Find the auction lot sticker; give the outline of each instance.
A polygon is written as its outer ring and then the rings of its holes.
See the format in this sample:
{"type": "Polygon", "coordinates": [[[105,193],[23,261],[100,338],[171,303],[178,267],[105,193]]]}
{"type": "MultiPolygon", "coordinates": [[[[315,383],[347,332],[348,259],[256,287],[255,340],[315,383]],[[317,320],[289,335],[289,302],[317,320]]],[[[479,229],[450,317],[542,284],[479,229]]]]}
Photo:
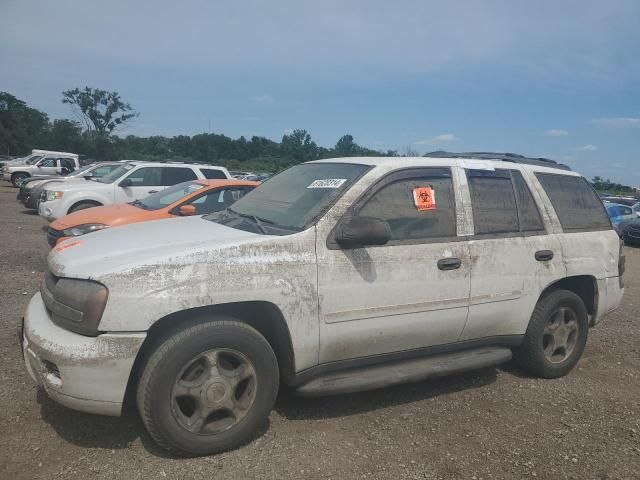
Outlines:
{"type": "Polygon", "coordinates": [[[312,182],[307,188],[331,189],[335,189],[341,187],[348,179],[319,179],[312,182]]]}
{"type": "Polygon", "coordinates": [[[418,211],[423,211],[436,209],[436,205],[435,194],[432,187],[417,187],[413,189],[413,197],[415,206],[418,211]]]}

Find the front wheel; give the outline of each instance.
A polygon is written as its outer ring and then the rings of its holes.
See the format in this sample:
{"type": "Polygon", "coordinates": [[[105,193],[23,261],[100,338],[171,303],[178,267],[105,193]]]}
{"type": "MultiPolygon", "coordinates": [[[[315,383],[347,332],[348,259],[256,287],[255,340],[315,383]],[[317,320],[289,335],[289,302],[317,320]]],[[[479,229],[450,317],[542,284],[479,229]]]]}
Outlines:
{"type": "Polygon", "coordinates": [[[581,357],[586,344],[588,333],[588,312],[581,298],[573,292],[565,290],[556,290],[541,298],[535,308],[528,327],[523,344],[514,349],[514,358],[520,367],[532,374],[544,378],[555,378],[563,376],[570,372],[581,357]]]}
{"type": "Polygon", "coordinates": [[[253,437],[268,417],[276,398],[279,380],[278,366],[274,352],[265,338],[250,326],[226,317],[191,326],[168,338],[155,349],[146,362],[137,388],[137,402],[139,411],[146,428],[157,443],[167,450],[182,456],[207,455],[234,448],[253,437]]]}
{"type": "Polygon", "coordinates": [[[24,179],[29,178],[29,175],[25,173],[16,173],[11,176],[11,181],[14,187],[18,187],[19,182],[20,182],[24,179]]]}

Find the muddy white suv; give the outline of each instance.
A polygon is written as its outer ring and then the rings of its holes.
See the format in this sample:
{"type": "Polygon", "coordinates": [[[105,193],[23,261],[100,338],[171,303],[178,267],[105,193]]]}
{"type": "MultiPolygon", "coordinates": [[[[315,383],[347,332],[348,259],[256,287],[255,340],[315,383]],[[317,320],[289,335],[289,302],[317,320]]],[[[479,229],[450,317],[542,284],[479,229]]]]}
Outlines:
{"type": "Polygon", "coordinates": [[[252,437],[270,413],[280,384],[286,384],[302,395],[343,394],[499,364],[512,358],[530,374],[551,379],[568,374],[583,353],[589,330],[620,304],[624,263],[620,242],[596,193],[583,177],[552,161],[497,154],[442,155],[437,158],[353,158],[324,160],[298,165],[272,178],[226,210],[209,216],[165,220],[100,231],[85,239],[62,242],[49,256],[49,269],[40,291],[30,302],[24,318],[23,350],[28,371],[53,399],[72,408],[99,414],[120,415],[126,392],[135,394],[139,411],[150,434],[162,447],[181,455],[203,455],[234,447],[252,437]]]}

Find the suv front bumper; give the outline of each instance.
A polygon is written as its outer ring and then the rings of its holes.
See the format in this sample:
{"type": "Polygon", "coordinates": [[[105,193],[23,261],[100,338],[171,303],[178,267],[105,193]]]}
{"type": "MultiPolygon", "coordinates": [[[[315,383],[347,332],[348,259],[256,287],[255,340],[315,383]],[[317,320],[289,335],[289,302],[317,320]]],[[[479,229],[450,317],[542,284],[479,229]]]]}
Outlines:
{"type": "Polygon", "coordinates": [[[22,338],[22,349],[27,370],[38,385],[42,386],[51,398],[61,404],[73,409],[96,414],[120,416],[126,389],[134,362],[140,348],[146,337],[146,333],[103,334],[96,337],[88,337],[71,332],[56,325],[51,320],[39,293],[31,299],[25,314],[22,338]]]}

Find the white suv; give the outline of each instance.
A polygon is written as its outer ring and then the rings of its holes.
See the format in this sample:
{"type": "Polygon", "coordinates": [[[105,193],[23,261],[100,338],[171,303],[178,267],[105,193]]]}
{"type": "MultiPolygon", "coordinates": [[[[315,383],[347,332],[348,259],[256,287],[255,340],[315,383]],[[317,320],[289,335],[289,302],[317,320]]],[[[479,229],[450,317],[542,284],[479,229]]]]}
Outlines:
{"type": "Polygon", "coordinates": [[[127,389],[135,393],[141,417],[152,437],[162,446],[180,455],[200,455],[232,448],[251,438],[268,417],[281,382],[303,395],[341,394],[499,364],[513,358],[530,374],[546,378],[562,377],[576,365],[585,347],[589,329],[618,307],[622,299],[624,262],[621,244],[596,193],[583,177],[554,162],[508,155],[471,154],[433,158],[359,158],[331,159],[296,165],[266,182],[226,210],[206,216],[164,220],[100,231],[82,240],[67,240],[52,250],[43,286],[30,302],[24,318],[23,348],[28,371],[52,398],[69,407],[98,414],[119,415],[127,389]]]}
{"type": "Polygon", "coordinates": [[[227,168],[200,164],[166,163],[129,161],[125,163],[120,167],[95,181],[87,180],[64,184],[55,184],[49,189],[43,191],[39,207],[39,215],[51,221],[78,210],[104,205],[129,202],[140,199],[165,188],[186,181],[198,179],[223,179],[230,178],[227,168]]]}

